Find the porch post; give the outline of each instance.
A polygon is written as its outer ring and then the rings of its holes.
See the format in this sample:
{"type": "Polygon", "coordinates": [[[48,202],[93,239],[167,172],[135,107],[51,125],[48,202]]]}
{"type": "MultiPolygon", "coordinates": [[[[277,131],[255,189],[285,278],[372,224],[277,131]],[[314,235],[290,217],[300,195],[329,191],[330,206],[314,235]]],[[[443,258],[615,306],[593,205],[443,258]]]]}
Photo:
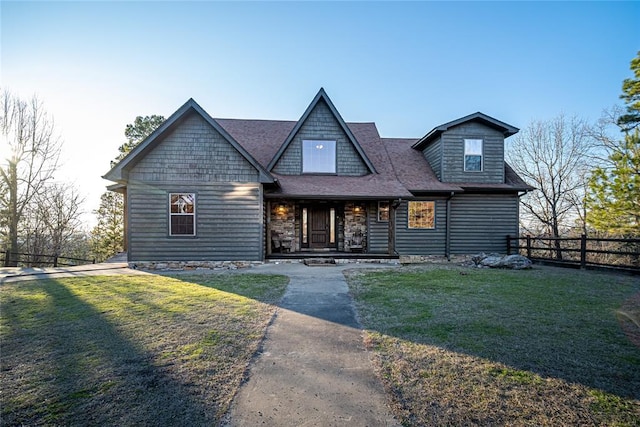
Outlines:
{"type": "Polygon", "coordinates": [[[270,225],[271,219],[271,201],[267,199],[266,208],[266,243],[265,241],[266,248],[266,252],[267,256],[272,254],[271,235],[271,229],[270,225]]]}

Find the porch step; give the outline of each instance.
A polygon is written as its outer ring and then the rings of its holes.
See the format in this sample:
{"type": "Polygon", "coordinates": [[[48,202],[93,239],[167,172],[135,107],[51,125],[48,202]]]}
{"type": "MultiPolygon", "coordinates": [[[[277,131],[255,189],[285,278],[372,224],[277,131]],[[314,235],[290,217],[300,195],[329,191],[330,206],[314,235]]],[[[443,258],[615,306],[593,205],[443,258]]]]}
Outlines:
{"type": "Polygon", "coordinates": [[[337,263],[336,262],[334,258],[307,258],[303,260],[303,263],[308,266],[333,266],[337,263]]]}

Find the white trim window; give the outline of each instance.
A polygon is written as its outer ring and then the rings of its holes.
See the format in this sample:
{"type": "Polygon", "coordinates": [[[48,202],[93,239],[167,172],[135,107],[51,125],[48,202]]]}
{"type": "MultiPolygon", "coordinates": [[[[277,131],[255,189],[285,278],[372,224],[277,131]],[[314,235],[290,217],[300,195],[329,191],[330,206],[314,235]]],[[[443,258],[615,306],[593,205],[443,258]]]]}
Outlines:
{"type": "Polygon", "coordinates": [[[474,172],[481,172],[483,169],[483,139],[464,139],[464,170],[474,172]]]}
{"type": "Polygon", "coordinates": [[[378,222],[388,222],[389,220],[389,211],[390,205],[388,201],[378,201],[378,213],[377,217],[378,222]]]}
{"type": "Polygon", "coordinates": [[[435,201],[408,201],[408,228],[413,229],[435,229],[435,201]]]}
{"type": "Polygon", "coordinates": [[[196,232],[195,217],[195,211],[196,197],[194,193],[170,193],[169,198],[169,236],[195,236],[196,232]]]}
{"type": "Polygon", "coordinates": [[[330,140],[302,140],[302,173],[336,173],[336,141],[330,140]]]}

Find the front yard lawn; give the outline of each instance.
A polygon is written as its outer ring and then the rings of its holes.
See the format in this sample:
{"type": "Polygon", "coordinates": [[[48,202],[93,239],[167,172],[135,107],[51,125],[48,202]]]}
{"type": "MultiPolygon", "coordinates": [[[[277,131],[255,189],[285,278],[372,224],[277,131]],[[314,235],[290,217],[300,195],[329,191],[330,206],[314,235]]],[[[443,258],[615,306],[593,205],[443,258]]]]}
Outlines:
{"type": "Polygon", "coordinates": [[[288,281],[285,276],[245,275],[221,275],[171,277],[155,276],[114,276],[61,279],[11,283],[0,286],[0,400],[2,425],[216,425],[226,411],[261,340],[288,281]]]}
{"type": "Polygon", "coordinates": [[[632,277],[538,266],[530,271],[506,271],[428,266],[381,272],[350,272],[347,276],[361,321],[366,330],[366,345],[374,352],[377,370],[387,390],[391,394],[396,414],[404,425],[419,426],[444,425],[640,425],[640,348],[638,344],[640,279],[632,277]]]}

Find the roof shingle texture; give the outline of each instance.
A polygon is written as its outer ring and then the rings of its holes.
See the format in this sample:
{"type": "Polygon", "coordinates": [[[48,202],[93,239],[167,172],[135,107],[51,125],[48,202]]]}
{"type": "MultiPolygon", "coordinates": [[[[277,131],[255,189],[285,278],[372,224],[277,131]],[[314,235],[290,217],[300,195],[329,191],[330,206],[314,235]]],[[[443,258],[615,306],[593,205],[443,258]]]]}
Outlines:
{"type": "MultiPolygon", "coordinates": [[[[441,183],[420,151],[412,148],[419,139],[381,138],[374,123],[346,123],[349,128],[378,173],[360,176],[312,175],[283,175],[272,173],[279,183],[279,189],[266,195],[274,197],[319,198],[388,198],[411,197],[412,193],[445,192],[460,192],[465,187],[482,188],[500,190],[517,190],[529,188],[509,166],[505,164],[506,183],[489,185],[469,184],[470,185],[441,183]]],[[[298,122],[292,121],[231,119],[214,119],[258,162],[266,168],[298,122]]]]}

